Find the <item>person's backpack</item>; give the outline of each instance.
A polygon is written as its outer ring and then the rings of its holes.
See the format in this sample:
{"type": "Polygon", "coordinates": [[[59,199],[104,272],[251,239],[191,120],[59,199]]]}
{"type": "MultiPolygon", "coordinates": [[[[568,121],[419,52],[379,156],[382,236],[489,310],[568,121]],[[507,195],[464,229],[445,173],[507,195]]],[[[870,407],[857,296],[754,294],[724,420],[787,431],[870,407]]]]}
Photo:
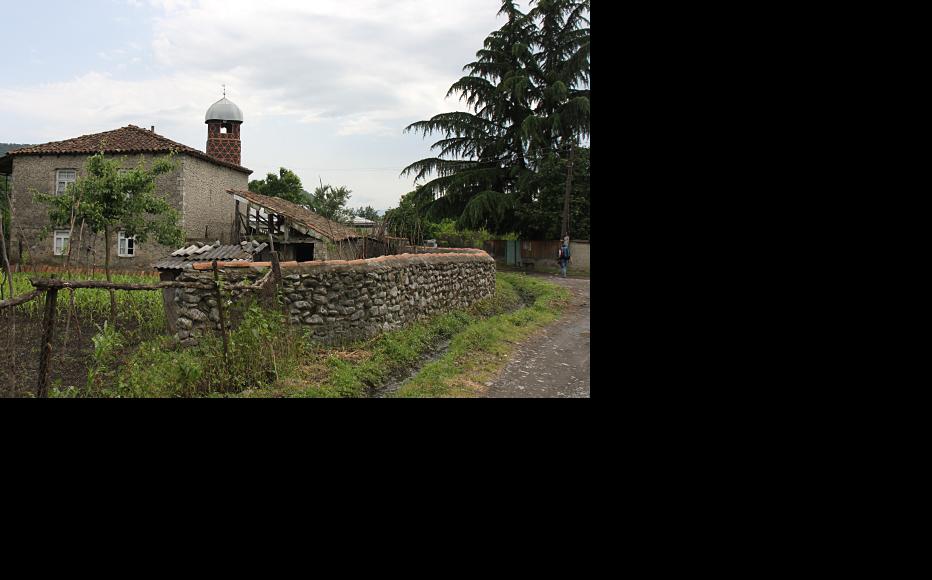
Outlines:
{"type": "Polygon", "coordinates": [[[568,246],[563,246],[561,245],[558,252],[558,261],[563,260],[570,260],[570,251],[568,246]]]}

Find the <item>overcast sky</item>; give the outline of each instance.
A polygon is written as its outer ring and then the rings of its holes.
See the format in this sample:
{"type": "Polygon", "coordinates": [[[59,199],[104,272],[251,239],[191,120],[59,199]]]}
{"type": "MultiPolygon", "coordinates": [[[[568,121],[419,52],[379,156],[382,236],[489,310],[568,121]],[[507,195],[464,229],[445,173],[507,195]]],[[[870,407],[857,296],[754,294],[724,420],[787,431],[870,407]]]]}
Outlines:
{"type": "MultiPolygon", "coordinates": [[[[227,84],[227,96],[244,111],[242,164],[254,171],[253,180],[284,166],[298,173],[308,191],[322,181],[351,188],[350,207],[369,205],[381,210],[397,205],[399,196],[414,188],[412,179],[398,177],[404,166],[429,155],[432,139],[402,132],[408,124],[448,110],[466,110],[454,97],[444,99],[449,86],[462,76],[462,66],[472,61],[487,35],[505,22],[497,15],[501,0],[81,0],[0,0],[6,58],[0,76],[0,142],[39,144],[133,125],[156,128],[158,134],[204,151],[206,144],[205,112],[222,94],[222,85],[227,84]]],[[[519,2],[526,12],[529,1],[519,2]]]]}

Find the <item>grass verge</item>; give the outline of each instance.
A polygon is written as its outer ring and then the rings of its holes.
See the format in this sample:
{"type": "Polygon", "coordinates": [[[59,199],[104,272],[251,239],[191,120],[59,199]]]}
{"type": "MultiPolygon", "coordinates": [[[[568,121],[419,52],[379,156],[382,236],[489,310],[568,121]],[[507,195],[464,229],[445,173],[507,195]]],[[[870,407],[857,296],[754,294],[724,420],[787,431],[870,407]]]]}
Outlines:
{"type": "Polygon", "coordinates": [[[469,397],[482,395],[486,389],[483,382],[492,376],[506,363],[515,343],[520,342],[540,328],[558,318],[569,297],[567,289],[521,274],[499,273],[498,277],[532,300],[530,305],[515,312],[500,314],[475,322],[454,337],[446,354],[438,360],[425,366],[416,376],[404,383],[394,395],[398,397],[469,397]]]}
{"type": "Polygon", "coordinates": [[[221,340],[215,336],[205,336],[197,347],[182,349],[167,336],[141,342],[127,358],[116,356],[129,342],[114,330],[105,327],[94,341],[95,351],[86,389],[52,393],[56,396],[137,397],[368,397],[372,389],[408,374],[428,357],[437,345],[450,340],[449,351],[438,361],[425,365],[417,375],[404,383],[393,396],[412,397],[474,396],[482,393],[479,382],[503,365],[514,344],[557,317],[569,292],[552,284],[520,274],[499,273],[496,279],[496,293],[465,311],[456,311],[346,347],[334,348],[317,345],[304,336],[304,327],[287,325],[281,315],[255,306],[247,308],[242,324],[230,335],[229,353],[224,357],[221,340]]]}

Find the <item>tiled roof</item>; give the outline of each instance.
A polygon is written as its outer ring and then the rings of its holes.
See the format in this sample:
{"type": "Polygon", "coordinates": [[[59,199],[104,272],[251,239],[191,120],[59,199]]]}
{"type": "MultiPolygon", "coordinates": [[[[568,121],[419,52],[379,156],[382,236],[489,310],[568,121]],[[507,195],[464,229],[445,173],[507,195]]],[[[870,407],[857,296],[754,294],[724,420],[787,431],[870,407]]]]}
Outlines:
{"type": "Polygon", "coordinates": [[[335,241],[360,238],[360,234],[353,229],[337,222],[328,219],[315,213],[304,207],[280,198],[266,196],[249,191],[231,190],[227,193],[239,196],[273,213],[285,216],[295,222],[313,230],[322,237],[335,241]]]}
{"type": "Polygon", "coordinates": [[[120,129],[78,137],[72,139],[16,149],[9,152],[11,156],[23,155],[72,154],[93,154],[101,151],[110,154],[156,153],[166,153],[172,150],[240,171],[249,174],[253,173],[249,169],[232,163],[214,158],[198,150],[176,142],[151,131],[132,125],[120,129]]]}
{"type": "Polygon", "coordinates": [[[254,241],[244,241],[239,244],[223,245],[218,241],[213,244],[200,244],[196,243],[189,246],[178,249],[169,256],[155,262],[152,266],[157,269],[182,269],[199,262],[209,262],[215,260],[226,262],[235,262],[239,261],[252,262],[254,255],[259,253],[266,248],[267,244],[254,241]]]}

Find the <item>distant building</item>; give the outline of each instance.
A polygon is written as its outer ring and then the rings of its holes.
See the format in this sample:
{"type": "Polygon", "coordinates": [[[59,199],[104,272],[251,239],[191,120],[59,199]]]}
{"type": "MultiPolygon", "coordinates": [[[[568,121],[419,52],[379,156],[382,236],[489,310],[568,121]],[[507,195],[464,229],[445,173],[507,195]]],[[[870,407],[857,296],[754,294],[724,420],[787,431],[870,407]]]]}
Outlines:
{"type": "Polygon", "coordinates": [[[377,228],[379,224],[377,222],[361,217],[356,216],[352,218],[352,222],[351,224],[353,228],[362,233],[366,233],[373,232],[377,228]]]}
{"type": "MultiPolygon", "coordinates": [[[[161,136],[153,130],[132,125],[111,131],[12,150],[0,159],[0,173],[11,177],[12,216],[11,251],[13,262],[60,264],[69,244],[73,244],[72,264],[99,267],[103,265],[105,253],[103,234],[96,235],[76,229],[71,240],[67,230],[53,229],[48,218],[48,207],[33,200],[32,191],[54,194],[63,192],[68,185],[82,176],[84,164],[89,157],[101,151],[115,157],[125,157],[124,167],[133,168],[141,161],[147,164],[173,150],[179,165],[175,171],[156,178],[156,192],[167,200],[180,214],[180,224],[188,242],[200,241],[230,243],[233,233],[234,216],[227,189],[247,189],[250,170],[241,166],[241,128],[243,116],[239,108],[225,97],[210,107],[205,117],[208,130],[206,153],[161,136]]],[[[113,234],[110,265],[116,269],[148,269],[153,262],[175,250],[150,241],[142,245],[118,231],[113,234]]]]}

